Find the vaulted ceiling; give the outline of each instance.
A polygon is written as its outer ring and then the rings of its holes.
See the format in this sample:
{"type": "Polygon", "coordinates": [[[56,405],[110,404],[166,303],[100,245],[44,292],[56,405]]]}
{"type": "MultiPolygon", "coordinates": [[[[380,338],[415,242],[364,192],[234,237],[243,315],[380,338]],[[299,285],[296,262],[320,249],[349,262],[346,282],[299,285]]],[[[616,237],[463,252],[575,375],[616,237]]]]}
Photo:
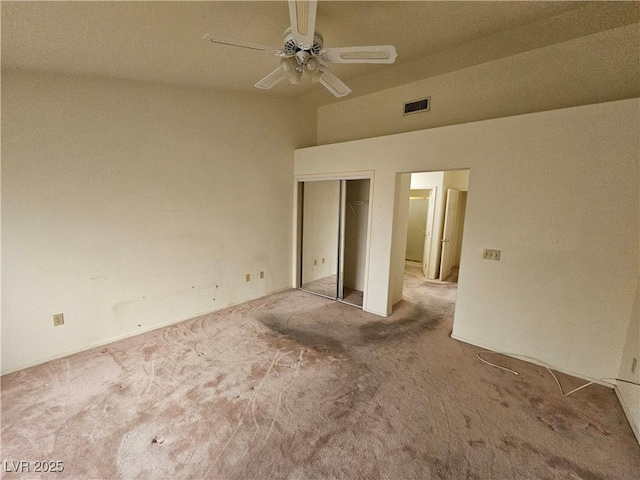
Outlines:
{"type": "MultiPolygon", "coordinates": [[[[209,33],[281,47],[283,31],[290,25],[286,1],[140,2],[10,2],[2,1],[2,67],[38,70],[255,92],[253,84],[278,66],[278,59],[270,54],[205,42],[202,35],[209,33]]],[[[316,29],[323,33],[326,47],[338,46],[392,44],[397,48],[398,57],[395,65],[331,65],[331,69],[354,90],[352,95],[363,94],[478,63],[640,21],[639,2],[517,2],[319,1],[316,29]]],[[[311,84],[308,79],[298,86],[282,82],[263,95],[308,96],[321,104],[337,101],[318,84],[311,84]]]]}

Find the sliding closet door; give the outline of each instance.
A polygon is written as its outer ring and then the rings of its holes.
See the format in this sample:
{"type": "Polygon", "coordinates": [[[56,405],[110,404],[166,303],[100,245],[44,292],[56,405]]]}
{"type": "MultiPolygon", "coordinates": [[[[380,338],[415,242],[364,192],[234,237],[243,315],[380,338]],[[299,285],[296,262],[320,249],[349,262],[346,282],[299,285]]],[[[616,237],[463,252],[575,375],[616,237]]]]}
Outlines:
{"type": "Polygon", "coordinates": [[[301,194],[302,203],[301,222],[302,226],[301,239],[301,277],[300,288],[304,290],[360,307],[363,306],[365,283],[366,253],[368,240],[370,179],[311,181],[302,183],[301,194]]]}
{"type": "Polygon", "coordinates": [[[304,182],[302,192],[302,227],[301,270],[301,289],[334,299],[338,298],[339,255],[340,233],[341,182],[337,180],[319,181],[304,182]]]}

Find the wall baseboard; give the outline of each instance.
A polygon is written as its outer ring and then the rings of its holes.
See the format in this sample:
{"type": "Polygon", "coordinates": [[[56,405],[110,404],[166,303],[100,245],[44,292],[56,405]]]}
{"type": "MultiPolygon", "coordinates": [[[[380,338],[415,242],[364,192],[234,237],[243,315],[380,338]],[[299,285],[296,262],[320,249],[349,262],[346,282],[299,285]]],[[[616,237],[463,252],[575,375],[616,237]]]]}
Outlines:
{"type": "Polygon", "coordinates": [[[208,315],[240,304],[247,303],[275,294],[289,290],[293,287],[286,287],[284,288],[275,290],[255,298],[241,302],[234,302],[210,311],[198,313],[185,318],[174,320],[142,329],[138,331],[110,338],[104,341],[90,344],[84,347],[63,352],[62,353],[42,358],[1,371],[2,376],[62,358],[116,342],[122,340],[144,334],[152,331],[161,329],[205,315],[208,315]]]}
{"type": "Polygon", "coordinates": [[[548,364],[541,360],[533,358],[524,358],[516,353],[510,353],[502,351],[500,348],[474,341],[464,337],[456,335],[452,333],[450,338],[472,345],[519,360],[523,361],[544,367],[547,367],[561,373],[579,378],[586,381],[591,382],[610,388],[614,388],[614,384],[573,371],[553,365],[548,364]]]}
{"type": "Polygon", "coordinates": [[[516,359],[544,367],[547,367],[559,372],[569,375],[613,389],[621,405],[630,426],[638,443],[640,444],[640,432],[637,425],[635,425],[632,419],[631,411],[625,403],[624,399],[616,385],[592,378],[576,372],[550,365],[536,359],[522,358],[515,354],[504,353],[498,348],[472,341],[466,338],[457,335],[451,334],[451,338],[472,345],[516,359]]]}

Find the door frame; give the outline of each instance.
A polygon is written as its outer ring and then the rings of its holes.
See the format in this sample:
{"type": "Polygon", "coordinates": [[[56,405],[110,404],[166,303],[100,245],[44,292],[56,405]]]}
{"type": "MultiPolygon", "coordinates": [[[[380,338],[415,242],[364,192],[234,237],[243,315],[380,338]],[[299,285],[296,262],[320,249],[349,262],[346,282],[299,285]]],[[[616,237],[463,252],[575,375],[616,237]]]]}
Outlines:
{"type": "Polygon", "coordinates": [[[373,170],[346,173],[299,175],[294,176],[293,201],[293,234],[292,283],[293,288],[299,289],[301,285],[302,275],[302,244],[303,184],[306,182],[336,180],[358,180],[367,179],[370,181],[366,247],[365,252],[365,261],[363,303],[362,309],[366,311],[367,307],[369,276],[370,250],[373,210],[373,198],[375,175],[373,170]]]}

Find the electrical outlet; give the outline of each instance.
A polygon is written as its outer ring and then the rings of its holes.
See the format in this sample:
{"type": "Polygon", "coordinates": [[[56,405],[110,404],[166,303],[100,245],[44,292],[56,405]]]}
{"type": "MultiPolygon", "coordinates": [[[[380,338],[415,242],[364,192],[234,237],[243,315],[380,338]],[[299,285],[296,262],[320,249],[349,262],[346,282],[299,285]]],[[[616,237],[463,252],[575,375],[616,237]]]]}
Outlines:
{"type": "Polygon", "coordinates": [[[638,359],[634,357],[632,361],[631,371],[633,375],[634,374],[635,374],[638,362],[638,359]]]}
{"type": "Polygon", "coordinates": [[[500,250],[487,249],[483,249],[483,259],[499,261],[501,252],[500,250]]]}
{"type": "Polygon", "coordinates": [[[259,276],[260,279],[264,279],[264,271],[260,271],[259,276]]]}
{"type": "Polygon", "coordinates": [[[64,318],[63,313],[58,313],[60,314],[54,314],[53,317],[53,325],[55,326],[59,326],[64,325],[64,318]]]}
{"type": "Polygon", "coordinates": [[[245,276],[245,280],[246,282],[250,282],[251,280],[251,276],[250,274],[246,274],[245,276]]]}

